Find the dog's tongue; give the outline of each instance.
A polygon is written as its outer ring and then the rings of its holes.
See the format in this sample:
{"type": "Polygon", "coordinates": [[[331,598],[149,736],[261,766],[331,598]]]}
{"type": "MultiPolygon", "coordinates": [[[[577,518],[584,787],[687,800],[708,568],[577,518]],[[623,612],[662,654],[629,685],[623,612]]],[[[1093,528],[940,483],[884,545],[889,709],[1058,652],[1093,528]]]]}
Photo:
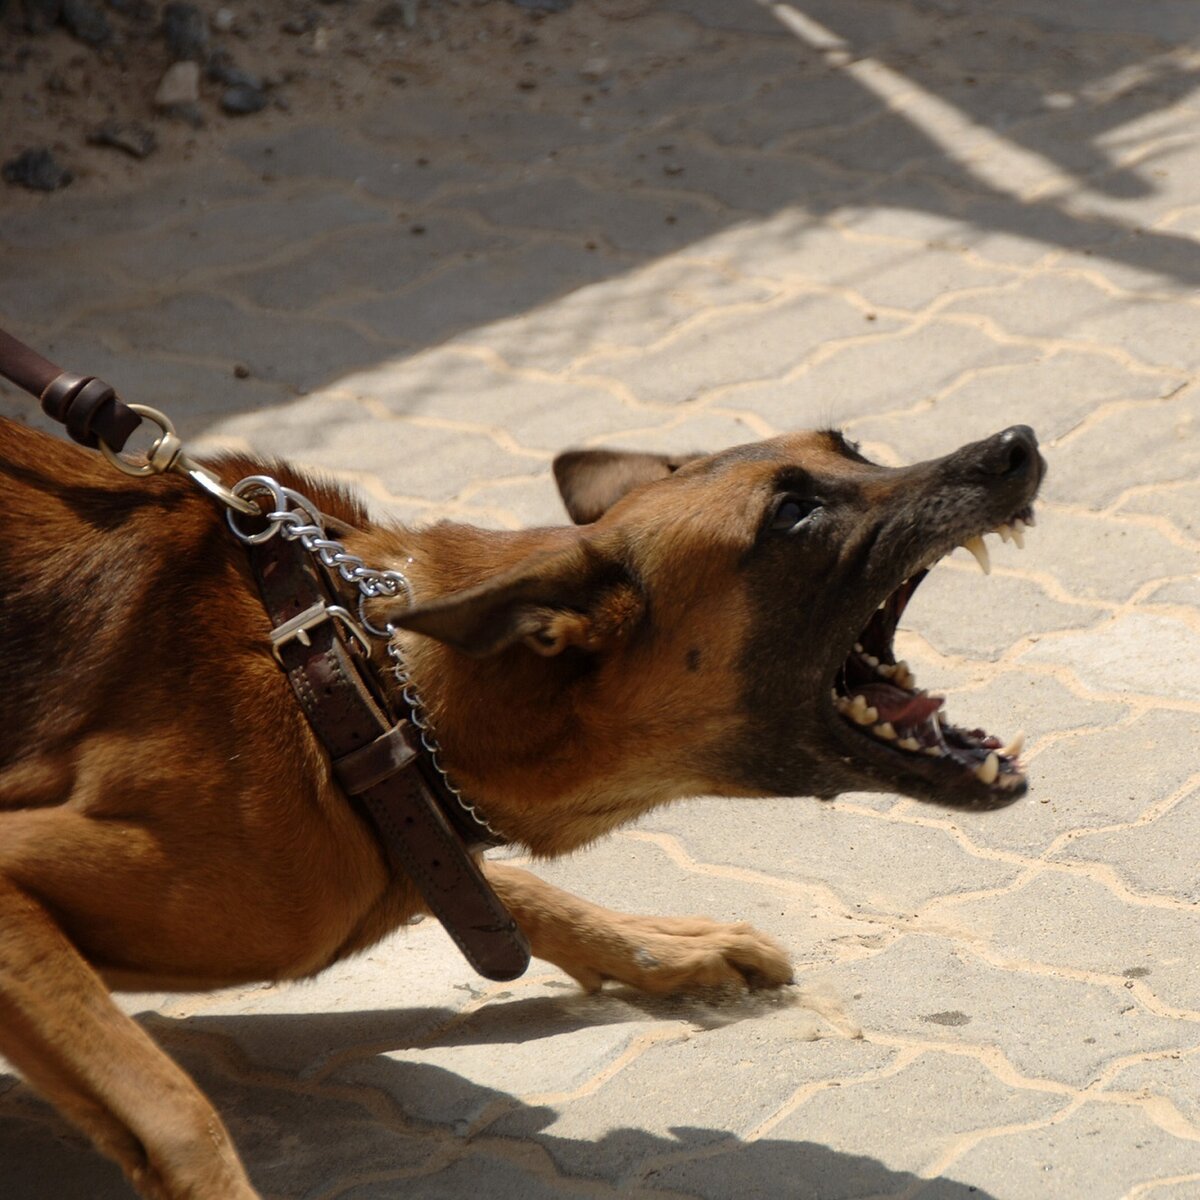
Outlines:
{"type": "Polygon", "coordinates": [[[886,721],[896,725],[921,725],[945,703],[943,698],[930,696],[924,693],[916,693],[884,683],[874,683],[853,689],[864,696],[870,706],[878,711],[880,721],[886,721]]]}

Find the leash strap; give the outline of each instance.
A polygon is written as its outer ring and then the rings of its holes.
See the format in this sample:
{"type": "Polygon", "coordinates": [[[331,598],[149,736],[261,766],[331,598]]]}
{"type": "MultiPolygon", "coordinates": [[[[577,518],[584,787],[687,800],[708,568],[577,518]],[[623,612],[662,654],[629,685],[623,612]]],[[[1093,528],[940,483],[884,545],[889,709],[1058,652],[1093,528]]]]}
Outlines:
{"type": "Polygon", "coordinates": [[[354,628],[350,614],[336,603],[318,567],[300,546],[278,537],[247,547],[263,601],[276,627],[272,635],[276,654],[312,727],[331,756],[335,776],[348,795],[358,798],[375,826],[393,869],[410,877],[472,967],[487,979],[508,980],[520,976],[528,966],[530,951],[525,938],[472,859],[470,840],[479,832],[455,831],[446,815],[458,811],[454,803],[440,803],[437,776],[420,749],[420,734],[408,720],[395,721],[374,685],[365,660],[343,634],[343,628],[354,628]]]}
{"type": "Polygon", "coordinates": [[[69,374],[0,328],[0,373],[22,389],[39,398],[46,414],[66,426],[72,440],[93,449],[99,448],[101,440],[117,453],[123,449],[128,439],[141,423],[142,418],[117,397],[113,387],[96,378],[69,374]]]}

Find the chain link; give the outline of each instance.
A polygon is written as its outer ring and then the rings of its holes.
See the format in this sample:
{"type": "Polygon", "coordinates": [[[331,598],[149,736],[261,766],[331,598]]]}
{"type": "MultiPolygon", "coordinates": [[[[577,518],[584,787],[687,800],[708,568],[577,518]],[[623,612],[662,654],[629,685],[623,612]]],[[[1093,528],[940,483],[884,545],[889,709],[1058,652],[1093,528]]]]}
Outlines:
{"type": "Polygon", "coordinates": [[[231,489],[234,496],[248,502],[254,497],[269,497],[269,507],[260,514],[267,523],[266,529],[249,533],[239,525],[232,506],[225,514],[235,537],[247,544],[262,544],[278,534],[288,541],[297,541],[327,569],[358,590],[357,611],[362,630],[384,642],[401,695],[410,710],[409,717],[442,783],[464,812],[493,839],[506,841],[474,804],[469,802],[450,778],[441,760],[442,749],[435,735],[422,700],[407,671],[401,652],[393,640],[396,627],[389,623],[381,629],[370,622],[363,609],[368,600],[402,595],[408,606],[414,601],[410,582],[400,570],[370,568],[361,557],[349,552],[341,542],[328,536],[323,515],[305,496],[268,476],[248,476],[231,489]]]}

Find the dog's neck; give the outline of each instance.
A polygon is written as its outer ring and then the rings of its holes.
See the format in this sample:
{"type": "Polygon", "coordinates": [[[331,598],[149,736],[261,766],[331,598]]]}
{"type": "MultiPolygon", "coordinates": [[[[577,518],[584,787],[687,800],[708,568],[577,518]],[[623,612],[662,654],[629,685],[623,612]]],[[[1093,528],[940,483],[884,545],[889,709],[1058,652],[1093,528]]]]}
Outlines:
{"type": "MultiPolygon", "coordinates": [[[[520,643],[492,656],[471,658],[433,638],[402,632],[399,636],[406,666],[442,747],[445,767],[453,782],[502,836],[541,855],[559,854],[589,842],[662,803],[712,789],[712,783],[690,765],[678,763],[639,733],[637,717],[582,697],[581,675],[606,668],[576,651],[545,658],[520,643]]],[[[558,550],[576,535],[567,527],[501,533],[442,523],[422,530],[376,529],[358,536],[349,547],[372,563],[401,569],[411,581],[417,604],[475,586],[538,553],[558,550]]],[[[589,688],[587,696],[604,695],[604,688],[589,688]]]]}

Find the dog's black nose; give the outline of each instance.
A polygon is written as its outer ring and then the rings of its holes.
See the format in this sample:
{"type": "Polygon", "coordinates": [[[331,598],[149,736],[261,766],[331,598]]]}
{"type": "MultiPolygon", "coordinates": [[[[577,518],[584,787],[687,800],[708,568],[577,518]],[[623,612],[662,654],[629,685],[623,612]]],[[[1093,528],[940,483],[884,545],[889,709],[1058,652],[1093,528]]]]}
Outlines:
{"type": "Polygon", "coordinates": [[[984,443],[980,465],[991,475],[1015,478],[1030,471],[1038,458],[1038,442],[1033,429],[1025,425],[1015,425],[997,434],[984,443]]]}

